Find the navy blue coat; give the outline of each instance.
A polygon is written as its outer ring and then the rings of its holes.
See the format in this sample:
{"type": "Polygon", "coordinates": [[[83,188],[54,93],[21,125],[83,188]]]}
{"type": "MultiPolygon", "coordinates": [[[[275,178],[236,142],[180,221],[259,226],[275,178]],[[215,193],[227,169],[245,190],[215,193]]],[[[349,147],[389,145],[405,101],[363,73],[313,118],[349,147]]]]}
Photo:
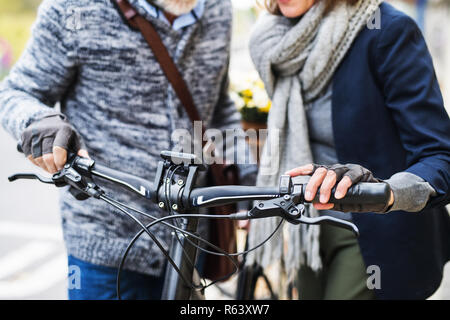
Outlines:
{"type": "Polygon", "coordinates": [[[421,213],[392,212],[387,215],[367,214],[353,214],[353,218],[361,233],[359,241],[362,254],[367,266],[376,265],[381,268],[381,289],[375,291],[379,299],[424,299],[431,295],[438,287],[441,281],[443,266],[450,258],[450,218],[444,206],[449,203],[450,167],[450,121],[445,109],[430,55],[422,35],[414,21],[384,2],[381,6],[381,29],[364,29],[359,35],[333,77],[333,127],[338,158],[341,163],[356,163],[368,168],[378,177],[385,179],[398,172],[407,171],[423,178],[433,186],[438,193],[421,213]]]}

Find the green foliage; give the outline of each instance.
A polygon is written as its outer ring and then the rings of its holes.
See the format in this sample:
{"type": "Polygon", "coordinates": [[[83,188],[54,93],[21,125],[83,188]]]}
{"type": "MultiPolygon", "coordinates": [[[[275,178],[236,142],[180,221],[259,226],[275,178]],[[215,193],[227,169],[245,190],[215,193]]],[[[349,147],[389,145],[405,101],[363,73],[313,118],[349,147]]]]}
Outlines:
{"type": "Polygon", "coordinates": [[[30,32],[31,26],[35,18],[35,14],[31,13],[13,14],[3,15],[3,12],[0,16],[0,38],[4,39],[12,46],[14,61],[16,61],[25,47],[26,43],[30,36],[30,32]]]}
{"type": "Polygon", "coordinates": [[[6,13],[22,13],[26,11],[32,12],[36,11],[37,8],[41,1],[42,0],[0,0],[0,12],[1,14],[6,13]]]}
{"type": "MultiPolygon", "coordinates": [[[[0,0],[0,38],[4,39],[11,45],[13,53],[14,63],[19,58],[30,36],[30,32],[31,26],[35,19],[37,8],[42,0],[0,0]]],[[[0,78],[4,76],[4,73],[0,78]]]]}
{"type": "Polygon", "coordinates": [[[260,111],[259,108],[254,108],[256,107],[251,108],[247,107],[244,107],[240,109],[240,110],[243,122],[244,121],[259,123],[267,123],[268,114],[269,113],[260,111]]]}

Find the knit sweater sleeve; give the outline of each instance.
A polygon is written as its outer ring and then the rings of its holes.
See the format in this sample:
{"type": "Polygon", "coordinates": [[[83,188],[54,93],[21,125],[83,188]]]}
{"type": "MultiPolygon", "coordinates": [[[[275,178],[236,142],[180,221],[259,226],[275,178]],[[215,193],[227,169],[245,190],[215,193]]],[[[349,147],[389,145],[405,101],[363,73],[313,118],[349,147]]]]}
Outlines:
{"type": "Polygon", "coordinates": [[[74,35],[70,29],[66,29],[66,17],[70,16],[66,9],[66,0],[44,0],[39,8],[37,19],[32,28],[32,34],[24,52],[9,74],[0,85],[0,120],[4,128],[18,140],[26,127],[35,120],[55,112],[54,107],[56,102],[60,101],[76,75],[76,61],[72,43],[74,35]]]}
{"type": "Polygon", "coordinates": [[[394,203],[388,211],[396,211],[400,210],[410,212],[420,212],[426,205],[430,198],[437,194],[430,184],[418,176],[408,172],[401,172],[394,175],[386,181],[390,186],[394,194],[394,203]]]}

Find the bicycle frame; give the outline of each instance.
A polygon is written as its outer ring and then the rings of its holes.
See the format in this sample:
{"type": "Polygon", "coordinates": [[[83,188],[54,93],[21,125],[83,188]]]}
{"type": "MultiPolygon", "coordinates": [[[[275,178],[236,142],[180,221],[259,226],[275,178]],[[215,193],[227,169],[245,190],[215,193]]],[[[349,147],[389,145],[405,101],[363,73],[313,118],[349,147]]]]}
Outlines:
{"type": "MultiPolygon", "coordinates": [[[[196,286],[200,284],[194,276],[196,272],[195,265],[197,258],[198,251],[196,247],[189,243],[181,233],[181,239],[179,239],[175,231],[173,231],[171,245],[169,252],[170,255],[186,279],[191,279],[196,286]]],[[[166,268],[166,272],[162,295],[162,300],[189,300],[193,299],[197,300],[202,298],[203,294],[199,294],[195,297],[191,288],[181,281],[180,276],[175,271],[169,263],[166,268]]],[[[188,231],[193,233],[197,232],[198,221],[194,220],[189,220],[184,219],[182,226],[183,231],[188,231]]]]}

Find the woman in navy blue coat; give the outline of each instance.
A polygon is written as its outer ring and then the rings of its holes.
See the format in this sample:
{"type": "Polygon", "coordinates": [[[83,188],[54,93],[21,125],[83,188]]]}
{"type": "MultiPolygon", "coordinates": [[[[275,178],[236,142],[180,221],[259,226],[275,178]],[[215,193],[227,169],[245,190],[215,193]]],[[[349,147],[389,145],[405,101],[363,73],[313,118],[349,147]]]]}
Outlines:
{"type": "MultiPolygon", "coordinates": [[[[450,166],[450,121],[445,109],[431,58],[422,34],[414,21],[388,4],[382,2],[375,12],[370,26],[364,27],[353,38],[343,57],[336,57],[335,52],[343,47],[341,42],[329,56],[339,60],[320,94],[307,96],[316,89],[304,71],[315,53],[314,49],[327,34],[321,31],[326,28],[326,23],[311,40],[311,46],[299,49],[289,57],[289,68],[279,62],[283,53],[306,39],[301,28],[298,38],[274,57],[274,51],[264,54],[272,56],[269,68],[264,56],[258,57],[266,42],[282,43],[304,19],[310,19],[313,26],[320,1],[308,0],[273,0],[268,2],[269,11],[281,17],[274,18],[278,27],[287,29],[276,35],[273,27],[267,29],[256,41],[254,35],[251,46],[253,60],[274,101],[274,107],[283,100],[279,96],[288,96],[293,100],[293,91],[282,95],[277,93],[283,91],[283,79],[292,76],[292,70],[303,52],[308,52],[299,72],[302,99],[297,99],[294,106],[287,105],[287,112],[303,103],[313,161],[325,167],[306,165],[290,171],[291,176],[312,175],[308,187],[310,200],[319,192],[323,198],[314,206],[321,211],[334,208],[328,202],[331,190],[336,185],[341,194],[335,197],[342,197],[353,182],[382,179],[391,185],[393,192],[391,200],[383,211],[388,213],[354,213],[346,215],[359,227],[361,235],[357,242],[364,267],[357,284],[361,286],[360,293],[370,291],[377,299],[423,299],[429,297],[440,285],[444,265],[450,258],[450,217],[444,205],[449,204],[450,166]],[[370,279],[373,270],[380,270],[379,279],[370,279]],[[332,166],[336,163],[353,164],[332,166]]],[[[332,281],[326,275],[320,279],[320,294],[305,296],[317,298],[338,298],[339,290],[326,289],[332,281]]],[[[329,272],[342,247],[336,248],[331,253],[321,247],[322,272],[329,272]]],[[[351,277],[343,271],[334,273],[334,286],[350,287],[335,278],[351,277]]],[[[363,11],[364,1],[347,1],[347,6],[360,7],[352,17],[363,11]]],[[[325,52],[314,61],[311,73],[321,66],[325,52]]],[[[329,234],[320,238],[322,246],[326,246],[324,237],[328,237],[328,242],[333,243],[334,236],[329,234]]],[[[368,295],[355,293],[351,298],[372,298],[368,295]]],[[[341,1],[326,1],[332,9],[341,1]]],[[[303,290],[308,291],[305,285],[312,282],[306,279],[303,283],[303,290]]],[[[286,139],[287,149],[293,147],[286,139]]],[[[269,131],[272,124],[269,116],[269,131]]],[[[296,166],[306,164],[299,161],[296,166]]],[[[338,23],[333,28],[340,28],[338,23]]]]}

